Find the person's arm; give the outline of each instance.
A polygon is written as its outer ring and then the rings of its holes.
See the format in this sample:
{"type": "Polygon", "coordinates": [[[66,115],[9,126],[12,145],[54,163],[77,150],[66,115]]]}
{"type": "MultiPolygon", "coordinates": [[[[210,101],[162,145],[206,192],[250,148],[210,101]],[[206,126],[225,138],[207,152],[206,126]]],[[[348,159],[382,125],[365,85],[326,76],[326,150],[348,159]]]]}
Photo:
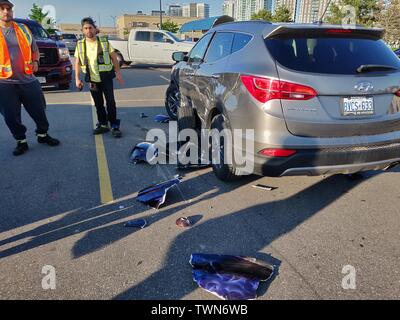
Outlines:
{"type": "Polygon", "coordinates": [[[35,73],[37,72],[39,68],[39,64],[40,54],[39,49],[36,42],[34,38],[32,36],[32,44],[31,46],[32,54],[33,72],[35,73]]]}
{"type": "Polygon", "coordinates": [[[82,90],[84,84],[83,83],[80,78],[81,72],[80,60],[79,59],[78,49],[76,49],[75,54],[75,71],[76,87],[80,90],[82,90]]]}
{"type": "Polygon", "coordinates": [[[118,82],[122,85],[126,84],[125,83],[123,79],[119,63],[117,56],[117,54],[111,44],[109,44],[109,48],[110,54],[114,68],[118,82]]]}

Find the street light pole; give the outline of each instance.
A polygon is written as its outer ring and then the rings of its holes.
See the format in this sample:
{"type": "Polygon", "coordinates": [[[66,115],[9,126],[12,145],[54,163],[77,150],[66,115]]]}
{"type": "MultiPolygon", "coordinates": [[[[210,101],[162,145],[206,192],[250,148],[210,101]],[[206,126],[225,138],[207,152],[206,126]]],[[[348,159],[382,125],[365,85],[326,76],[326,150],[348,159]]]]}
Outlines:
{"type": "Polygon", "coordinates": [[[163,25],[162,16],[162,0],[160,0],[160,31],[162,28],[162,23],[163,25]]]}

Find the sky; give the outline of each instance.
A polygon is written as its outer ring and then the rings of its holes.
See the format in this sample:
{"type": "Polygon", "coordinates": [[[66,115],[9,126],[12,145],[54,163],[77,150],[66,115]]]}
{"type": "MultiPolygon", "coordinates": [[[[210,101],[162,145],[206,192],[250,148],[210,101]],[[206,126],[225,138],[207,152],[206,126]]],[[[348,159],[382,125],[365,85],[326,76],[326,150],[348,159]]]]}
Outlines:
{"type": "MultiPolygon", "coordinates": [[[[82,17],[87,16],[92,16],[97,22],[99,26],[108,27],[112,27],[114,23],[112,16],[118,16],[124,14],[135,14],[139,9],[145,13],[150,14],[152,10],[159,10],[159,0],[97,0],[93,1],[71,0],[9,0],[15,5],[14,10],[15,17],[22,18],[27,17],[34,3],[41,7],[52,5],[56,11],[56,17],[57,23],[79,23],[82,17]]],[[[198,2],[204,2],[210,4],[210,16],[222,15],[222,6],[223,0],[162,0],[163,10],[166,10],[168,4],[184,4],[198,2]]]]}

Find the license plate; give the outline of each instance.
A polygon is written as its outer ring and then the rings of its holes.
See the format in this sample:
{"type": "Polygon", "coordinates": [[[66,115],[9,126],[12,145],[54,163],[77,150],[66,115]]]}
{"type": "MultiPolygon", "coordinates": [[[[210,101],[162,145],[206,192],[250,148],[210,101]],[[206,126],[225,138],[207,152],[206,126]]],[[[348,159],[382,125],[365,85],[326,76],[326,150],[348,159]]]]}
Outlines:
{"type": "Polygon", "coordinates": [[[345,116],[356,116],[373,115],[374,113],[374,101],[372,97],[352,97],[348,98],[343,98],[343,105],[342,114],[345,116]]]}
{"type": "Polygon", "coordinates": [[[46,78],[44,77],[37,77],[37,81],[38,79],[39,83],[44,84],[46,83],[46,78]]]}

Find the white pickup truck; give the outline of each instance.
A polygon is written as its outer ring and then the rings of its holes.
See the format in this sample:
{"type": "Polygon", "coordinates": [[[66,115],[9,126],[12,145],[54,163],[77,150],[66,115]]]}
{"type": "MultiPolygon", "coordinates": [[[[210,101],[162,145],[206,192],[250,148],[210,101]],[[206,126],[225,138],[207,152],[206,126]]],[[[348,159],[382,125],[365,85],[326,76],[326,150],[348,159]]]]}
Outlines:
{"type": "Polygon", "coordinates": [[[172,65],[176,62],[172,60],[172,53],[180,51],[189,52],[195,44],[195,42],[187,41],[183,41],[176,37],[173,33],[162,30],[140,29],[132,29],[128,40],[109,40],[109,41],[118,54],[120,65],[127,64],[147,64],[168,65],[172,65]]]}

